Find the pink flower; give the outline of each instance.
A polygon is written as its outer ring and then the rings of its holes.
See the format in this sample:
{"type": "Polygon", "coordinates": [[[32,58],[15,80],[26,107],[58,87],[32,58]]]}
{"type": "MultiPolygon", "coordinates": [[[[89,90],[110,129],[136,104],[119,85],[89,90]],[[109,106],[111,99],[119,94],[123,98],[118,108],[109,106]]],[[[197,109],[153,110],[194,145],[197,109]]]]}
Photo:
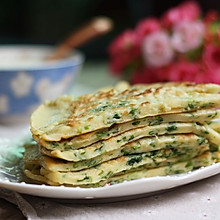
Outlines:
{"type": "Polygon", "coordinates": [[[150,34],[144,38],[142,46],[143,57],[145,62],[147,66],[154,67],[158,67],[163,66],[169,63],[173,58],[174,54],[172,49],[170,40],[169,36],[166,32],[162,31],[158,31],[150,34]]]}
{"type": "Polygon", "coordinates": [[[109,51],[111,55],[116,55],[123,51],[128,50],[134,46],[136,42],[135,41],[135,32],[129,29],[120,34],[114,41],[113,41],[109,47],[109,51]]]}
{"type": "Polygon", "coordinates": [[[181,14],[179,8],[175,7],[177,8],[172,8],[169,10],[162,16],[161,20],[163,24],[166,28],[170,28],[173,24],[179,23],[177,22],[181,21],[181,14]]]}
{"type": "Polygon", "coordinates": [[[202,43],[205,31],[205,27],[203,23],[200,21],[184,21],[186,22],[181,22],[174,27],[174,32],[171,40],[172,42],[173,48],[179,52],[186,52],[190,50],[195,49],[201,45],[202,43]]]}
{"type": "Polygon", "coordinates": [[[149,83],[162,82],[169,81],[169,74],[170,70],[172,67],[172,65],[167,65],[167,66],[156,68],[151,68],[145,67],[134,72],[134,73],[132,76],[131,82],[134,84],[139,83],[149,83]]]}
{"type": "Polygon", "coordinates": [[[142,41],[146,35],[147,35],[153,32],[158,31],[161,27],[159,22],[158,19],[152,18],[146,18],[148,19],[141,20],[138,24],[135,31],[137,34],[138,42],[142,42],[142,41]]]}
{"type": "Polygon", "coordinates": [[[182,15],[182,19],[190,21],[194,20],[201,16],[201,10],[199,4],[195,1],[190,0],[188,1],[187,1],[181,4],[180,5],[179,7],[182,15]]]}
{"type": "Polygon", "coordinates": [[[150,83],[163,81],[187,81],[201,83],[206,83],[211,82],[220,84],[220,32],[219,17],[218,13],[214,11],[207,13],[206,17],[202,20],[200,19],[201,13],[199,6],[196,1],[187,1],[167,11],[159,21],[157,18],[147,18],[139,22],[134,30],[127,30],[117,37],[109,47],[110,63],[111,70],[115,73],[130,77],[131,83],[150,83]]]}
{"type": "Polygon", "coordinates": [[[214,83],[220,84],[220,71],[218,70],[213,71],[207,70],[207,75],[208,75],[210,80],[209,81],[209,82],[214,83]]]}
{"type": "Polygon", "coordinates": [[[109,48],[110,62],[110,66],[111,70],[115,73],[119,73],[123,71],[123,69],[135,59],[140,56],[140,48],[138,44],[135,32],[131,30],[127,30],[124,32],[115,39],[111,44],[109,48]]]}
{"type": "Polygon", "coordinates": [[[131,83],[134,84],[147,83],[151,83],[158,82],[159,80],[157,72],[157,69],[149,68],[145,68],[147,67],[140,69],[134,72],[133,76],[132,74],[131,83]]]}
{"type": "Polygon", "coordinates": [[[172,8],[165,13],[162,17],[162,22],[165,27],[170,28],[171,26],[176,24],[182,21],[191,21],[195,20],[200,16],[201,12],[199,5],[194,1],[188,1],[184,3],[179,5],[179,6],[172,8]]]}
{"type": "Polygon", "coordinates": [[[211,78],[208,73],[204,71],[202,66],[200,63],[183,61],[179,61],[179,62],[174,63],[169,73],[169,81],[179,82],[184,81],[200,83],[204,83],[211,82],[211,78]]]}
{"type": "Polygon", "coordinates": [[[198,66],[193,63],[188,63],[184,61],[182,62],[180,62],[174,63],[170,71],[169,76],[169,80],[172,81],[176,82],[181,81],[192,81],[194,80],[196,75],[198,71],[198,66]]]}
{"type": "Polygon", "coordinates": [[[215,46],[212,44],[208,44],[205,48],[203,55],[203,60],[207,67],[212,71],[216,71],[216,70],[220,71],[220,47],[215,46]]]}
{"type": "Polygon", "coordinates": [[[165,81],[169,81],[169,74],[172,67],[172,63],[169,63],[169,64],[163,67],[157,68],[157,70],[155,71],[157,75],[158,80],[159,79],[158,81],[164,82],[165,81]]]}

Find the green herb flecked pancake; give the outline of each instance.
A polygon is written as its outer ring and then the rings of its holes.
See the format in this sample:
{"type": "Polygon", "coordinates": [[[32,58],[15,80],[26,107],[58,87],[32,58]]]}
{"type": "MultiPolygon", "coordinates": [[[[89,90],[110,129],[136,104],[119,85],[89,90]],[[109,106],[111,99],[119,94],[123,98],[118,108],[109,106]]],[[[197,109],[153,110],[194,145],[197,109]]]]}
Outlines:
{"type": "Polygon", "coordinates": [[[58,142],[54,141],[46,141],[42,139],[41,140],[38,136],[34,136],[34,139],[42,146],[50,150],[64,150],[79,149],[85,147],[101,140],[104,140],[122,133],[129,130],[146,126],[159,125],[163,123],[172,122],[198,122],[203,123],[211,120],[216,118],[220,116],[220,110],[208,109],[206,110],[200,110],[193,112],[173,114],[154,116],[136,120],[129,122],[121,124],[117,124],[111,127],[88,133],[58,142]]]}
{"type": "Polygon", "coordinates": [[[108,161],[96,166],[85,170],[74,172],[52,172],[41,168],[41,175],[43,175],[53,182],[57,182],[61,184],[76,184],[76,185],[96,183],[106,179],[118,173],[134,168],[145,165],[149,168],[162,166],[168,163],[173,163],[181,161],[187,160],[201,154],[208,150],[208,147],[204,146],[204,147],[185,149],[186,148],[178,149],[165,149],[152,152],[132,155],[124,156],[118,158],[113,160],[108,161]]]}
{"type": "Polygon", "coordinates": [[[63,138],[68,138],[76,136],[96,130],[109,127],[114,124],[122,123],[146,117],[174,113],[188,112],[202,109],[206,109],[220,106],[220,94],[216,93],[210,93],[210,88],[216,88],[216,91],[219,91],[220,86],[212,84],[181,84],[180,82],[179,86],[165,86],[149,88],[143,86],[139,88],[132,87],[124,91],[117,91],[113,89],[109,91],[105,92],[100,91],[96,93],[82,96],[75,98],[68,96],[61,97],[54,101],[47,102],[39,107],[31,116],[31,130],[34,135],[49,141],[59,141],[63,138]]]}
{"type": "Polygon", "coordinates": [[[77,162],[69,162],[49,157],[41,154],[39,150],[39,146],[35,143],[36,144],[31,144],[26,146],[26,151],[24,156],[24,160],[26,165],[39,165],[43,167],[48,170],[55,171],[76,171],[92,167],[106,161],[125,155],[133,154],[150,152],[151,151],[163,149],[180,148],[196,148],[202,146],[208,146],[208,141],[199,136],[192,134],[178,134],[176,135],[167,135],[155,137],[150,137],[139,139],[135,141],[129,143],[116,150],[112,151],[96,157],[92,159],[85,160],[77,162]]]}
{"type": "MultiPolygon", "coordinates": [[[[86,176],[82,179],[77,179],[80,180],[75,182],[71,180],[71,177],[67,177],[67,179],[65,182],[65,172],[63,175],[60,173],[52,173],[51,175],[47,175],[46,172],[42,175],[39,168],[36,168],[31,170],[25,169],[25,173],[29,178],[37,181],[40,183],[45,183],[51,185],[60,185],[60,181],[65,183],[62,184],[69,186],[93,187],[97,187],[105,185],[107,183],[113,184],[122,182],[126,180],[132,180],[141,178],[145,177],[162,176],[175,174],[184,173],[200,167],[204,167],[220,161],[219,152],[210,153],[212,152],[207,152],[203,154],[184,162],[169,163],[169,165],[165,165],[160,167],[152,168],[146,168],[128,173],[119,175],[114,175],[111,173],[103,177],[97,178],[102,181],[94,183],[90,183],[92,182],[90,178],[86,176]]],[[[102,170],[100,175],[103,175],[102,170]]]]}
{"type": "Polygon", "coordinates": [[[69,95],[59,97],[55,100],[46,102],[37,109],[31,116],[31,130],[34,141],[26,145],[26,149],[23,157],[25,174],[32,182],[53,185],[59,185],[75,187],[99,187],[147,177],[171,175],[188,172],[198,168],[220,162],[220,86],[215,84],[175,83],[140,84],[131,86],[127,83],[123,83],[113,88],[105,88],[93,93],[77,97],[69,95]]]}
{"type": "Polygon", "coordinates": [[[104,154],[120,148],[126,144],[132,141],[137,140],[144,137],[148,137],[161,135],[168,134],[174,134],[193,133],[201,136],[201,142],[205,141],[205,137],[210,141],[208,142],[219,145],[220,141],[220,134],[212,129],[207,125],[199,125],[195,123],[163,123],[165,124],[151,126],[147,126],[140,128],[135,129],[125,132],[120,135],[110,138],[105,141],[101,141],[82,149],[61,151],[62,150],[53,150],[51,151],[41,147],[41,152],[49,156],[54,157],[60,158],[68,161],[72,161],[76,162],[91,159],[104,154]]]}

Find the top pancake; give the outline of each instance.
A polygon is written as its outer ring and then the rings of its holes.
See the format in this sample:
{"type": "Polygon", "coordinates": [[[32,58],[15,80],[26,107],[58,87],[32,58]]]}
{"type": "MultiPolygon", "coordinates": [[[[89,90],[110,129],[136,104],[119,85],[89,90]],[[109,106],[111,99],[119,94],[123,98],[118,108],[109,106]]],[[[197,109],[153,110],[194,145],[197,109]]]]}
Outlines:
{"type": "Polygon", "coordinates": [[[194,111],[200,109],[215,107],[220,107],[220,94],[217,93],[220,91],[220,86],[213,84],[174,83],[164,84],[142,85],[131,87],[123,91],[114,90],[114,89],[107,91],[99,91],[93,94],[84,95],[77,98],[70,96],[63,96],[54,101],[47,102],[39,107],[31,116],[31,129],[32,133],[40,138],[50,141],[57,141],[79,135],[110,126],[116,123],[122,123],[140,118],[151,116],[174,113],[194,111]]]}

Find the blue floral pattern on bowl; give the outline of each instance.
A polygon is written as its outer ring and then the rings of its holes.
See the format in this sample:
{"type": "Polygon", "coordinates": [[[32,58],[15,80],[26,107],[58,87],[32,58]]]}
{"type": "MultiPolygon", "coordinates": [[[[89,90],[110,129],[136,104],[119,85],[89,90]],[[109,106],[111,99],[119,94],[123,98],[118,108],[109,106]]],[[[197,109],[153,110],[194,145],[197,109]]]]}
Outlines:
{"type": "Polygon", "coordinates": [[[66,61],[64,60],[61,62],[55,62],[47,66],[48,65],[38,68],[19,68],[19,70],[14,69],[0,70],[0,118],[16,115],[29,115],[36,107],[38,105],[48,99],[53,99],[62,94],[66,93],[70,88],[73,84],[74,80],[81,68],[83,61],[83,56],[78,52],[76,52],[77,59],[70,59],[66,61]]]}

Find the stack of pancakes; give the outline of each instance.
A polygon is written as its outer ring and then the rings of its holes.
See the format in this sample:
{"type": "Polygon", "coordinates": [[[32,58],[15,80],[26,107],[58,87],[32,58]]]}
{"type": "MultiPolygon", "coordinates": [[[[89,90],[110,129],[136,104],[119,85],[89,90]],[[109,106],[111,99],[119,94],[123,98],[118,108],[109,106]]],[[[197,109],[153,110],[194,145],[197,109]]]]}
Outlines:
{"type": "Polygon", "coordinates": [[[39,107],[31,116],[31,129],[35,142],[26,146],[26,151],[24,155],[24,171],[27,177],[37,182],[53,185],[59,185],[89,187],[95,187],[146,177],[170,175],[187,172],[220,161],[219,145],[220,145],[219,123],[213,120],[220,116],[220,95],[220,86],[213,84],[171,83],[163,84],[141,85],[132,86],[124,90],[116,89],[107,90],[85,95],[79,97],[63,96],[53,101],[49,101],[39,107]]]}

